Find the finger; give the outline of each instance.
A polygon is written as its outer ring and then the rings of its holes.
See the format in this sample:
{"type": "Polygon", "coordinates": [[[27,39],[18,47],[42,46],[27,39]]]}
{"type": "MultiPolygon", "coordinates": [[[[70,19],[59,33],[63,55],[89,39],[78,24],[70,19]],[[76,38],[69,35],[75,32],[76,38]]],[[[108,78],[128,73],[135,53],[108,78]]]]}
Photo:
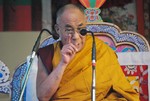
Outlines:
{"type": "Polygon", "coordinates": [[[77,52],[78,50],[75,45],[71,44],[69,44],[69,50],[70,48],[73,52],[77,52]]]}
{"type": "Polygon", "coordinates": [[[72,44],[71,46],[74,51],[77,52],[78,50],[75,45],[72,44]]]}
{"type": "Polygon", "coordinates": [[[75,53],[75,52],[72,48],[68,48],[68,53],[71,55],[75,53]]]}
{"type": "Polygon", "coordinates": [[[67,44],[71,43],[71,35],[69,34],[68,33],[66,42],[67,44]]]}

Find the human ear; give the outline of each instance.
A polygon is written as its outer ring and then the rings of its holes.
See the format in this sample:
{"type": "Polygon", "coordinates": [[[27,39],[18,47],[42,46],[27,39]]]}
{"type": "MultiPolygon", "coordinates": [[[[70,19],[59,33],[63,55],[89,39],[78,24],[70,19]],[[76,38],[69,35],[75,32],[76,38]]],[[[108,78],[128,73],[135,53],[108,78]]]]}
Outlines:
{"type": "Polygon", "coordinates": [[[54,26],[54,27],[57,34],[59,34],[59,27],[56,23],[54,26]]]}

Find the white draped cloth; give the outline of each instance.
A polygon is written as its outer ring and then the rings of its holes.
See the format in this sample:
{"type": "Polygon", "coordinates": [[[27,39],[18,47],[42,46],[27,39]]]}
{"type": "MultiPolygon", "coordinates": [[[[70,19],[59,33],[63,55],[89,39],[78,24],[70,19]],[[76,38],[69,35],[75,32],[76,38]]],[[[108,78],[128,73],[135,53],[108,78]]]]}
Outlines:
{"type": "MultiPolygon", "coordinates": [[[[36,93],[36,80],[38,68],[38,60],[37,56],[35,56],[31,66],[30,72],[27,84],[25,94],[26,92],[25,97],[25,99],[23,100],[28,101],[38,101],[36,93]]],[[[27,57],[27,61],[28,67],[30,64],[29,59],[30,61],[30,56],[27,57]]]]}

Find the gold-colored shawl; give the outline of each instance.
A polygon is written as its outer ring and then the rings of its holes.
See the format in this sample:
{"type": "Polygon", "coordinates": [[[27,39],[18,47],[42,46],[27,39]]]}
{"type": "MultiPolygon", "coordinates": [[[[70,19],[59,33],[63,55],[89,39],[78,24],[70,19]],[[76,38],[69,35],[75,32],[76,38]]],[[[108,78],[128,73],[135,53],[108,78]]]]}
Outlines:
{"type": "MultiPolygon", "coordinates": [[[[116,58],[116,56],[113,50],[103,42],[96,38],[96,101],[102,101],[100,100],[107,101],[127,101],[125,100],[134,101],[139,101],[138,95],[126,79],[116,58]]],[[[79,52],[78,52],[74,58],[67,67],[62,78],[60,85],[57,91],[53,97],[53,101],[90,101],[91,99],[91,87],[92,77],[91,54],[92,40],[91,36],[87,36],[86,38],[86,42],[84,48],[79,52]]],[[[60,53],[60,49],[58,44],[53,45],[55,50],[54,49],[53,67],[57,66],[61,58],[60,53]]]]}

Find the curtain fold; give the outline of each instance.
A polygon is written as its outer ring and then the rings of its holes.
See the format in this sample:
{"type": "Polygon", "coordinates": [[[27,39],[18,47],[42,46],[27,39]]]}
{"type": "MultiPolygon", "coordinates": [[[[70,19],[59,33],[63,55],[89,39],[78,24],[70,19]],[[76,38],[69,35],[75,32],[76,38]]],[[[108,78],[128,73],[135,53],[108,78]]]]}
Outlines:
{"type": "Polygon", "coordinates": [[[16,1],[12,0],[4,0],[3,3],[4,7],[3,5],[4,9],[3,7],[4,11],[3,12],[4,16],[3,14],[4,18],[3,16],[4,19],[3,22],[4,20],[3,29],[5,31],[30,31],[31,29],[31,0],[14,0],[16,1]]]}
{"type": "Polygon", "coordinates": [[[3,31],[3,0],[0,0],[0,31],[3,31]]]}
{"type": "Polygon", "coordinates": [[[42,7],[41,2],[41,0],[0,0],[0,31],[40,31],[42,27],[42,20],[41,18],[42,14],[41,5],[42,7]]]}

